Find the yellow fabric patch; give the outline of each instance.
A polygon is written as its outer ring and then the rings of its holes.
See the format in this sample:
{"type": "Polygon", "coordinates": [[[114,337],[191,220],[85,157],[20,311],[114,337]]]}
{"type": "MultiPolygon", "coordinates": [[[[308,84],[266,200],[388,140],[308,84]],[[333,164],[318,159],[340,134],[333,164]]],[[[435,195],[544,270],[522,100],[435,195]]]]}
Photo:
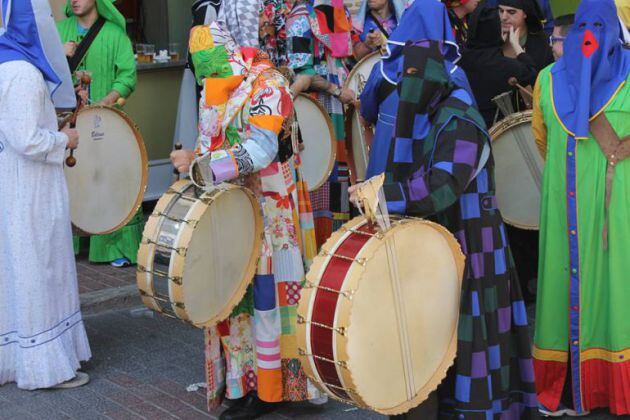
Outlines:
{"type": "Polygon", "coordinates": [[[581,352],[581,361],[593,360],[594,359],[602,360],[613,363],[626,362],[630,360],[630,349],[626,349],[619,351],[613,351],[602,349],[597,348],[585,350],[581,352]]]}
{"type": "Polygon", "coordinates": [[[283,122],[284,122],[284,117],[277,115],[260,115],[250,117],[249,122],[253,125],[259,128],[271,131],[277,134],[281,131],[283,122]]]}
{"type": "Polygon", "coordinates": [[[189,46],[189,50],[191,54],[201,51],[209,49],[214,48],[214,44],[213,37],[210,30],[209,26],[200,25],[202,26],[196,26],[191,29],[190,35],[189,46]]]}
{"type": "Polygon", "coordinates": [[[538,360],[544,361],[567,362],[568,360],[568,353],[564,351],[552,350],[547,350],[539,348],[534,345],[533,352],[533,357],[538,360]]]}
{"type": "Polygon", "coordinates": [[[297,340],[295,335],[280,335],[280,353],[282,359],[294,359],[299,357],[298,350],[297,352],[298,347],[297,340]]]}

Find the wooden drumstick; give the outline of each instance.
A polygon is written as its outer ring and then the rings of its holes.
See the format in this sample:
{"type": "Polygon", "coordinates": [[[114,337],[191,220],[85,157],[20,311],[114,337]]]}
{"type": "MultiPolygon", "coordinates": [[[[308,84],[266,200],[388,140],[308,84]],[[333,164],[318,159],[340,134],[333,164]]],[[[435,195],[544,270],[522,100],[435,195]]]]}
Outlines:
{"type": "MultiPolygon", "coordinates": [[[[64,124],[69,123],[72,129],[76,128],[76,120],[79,112],[85,104],[82,98],[77,94],[77,106],[70,118],[67,122],[64,122],[64,124]]],[[[80,79],[80,88],[86,88],[91,82],[91,77],[87,72],[82,72],[80,79]]],[[[77,162],[76,158],[74,156],[74,149],[71,149],[69,155],[65,161],[66,166],[71,168],[75,166],[77,162]]]]}
{"type": "Polygon", "coordinates": [[[517,87],[523,94],[527,95],[528,98],[532,99],[533,95],[531,91],[531,87],[530,89],[526,88],[519,84],[517,79],[514,77],[510,77],[512,78],[508,79],[508,83],[510,86],[517,87]]]}
{"type": "MultiPolygon", "coordinates": [[[[173,183],[178,181],[180,178],[180,174],[177,168],[175,167],[173,170],[173,183]]],[[[183,145],[179,142],[174,145],[174,150],[181,150],[183,149],[183,145]]]]}

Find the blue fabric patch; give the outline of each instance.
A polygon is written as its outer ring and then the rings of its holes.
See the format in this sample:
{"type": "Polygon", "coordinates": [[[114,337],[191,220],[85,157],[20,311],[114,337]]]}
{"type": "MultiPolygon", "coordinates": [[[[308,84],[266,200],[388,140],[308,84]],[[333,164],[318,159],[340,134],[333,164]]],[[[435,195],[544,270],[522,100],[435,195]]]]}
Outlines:
{"type": "Polygon", "coordinates": [[[527,326],[527,315],[525,306],[523,301],[519,300],[512,303],[513,313],[513,321],[516,326],[527,326]]]}
{"type": "Polygon", "coordinates": [[[255,275],[254,280],[254,305],[256,310],[263,311],[267,311],[275,308],[276,304],[276,293],[275,295],[276,288],[274,275],[255,275]]]}
{"type": "Polygon", "coordinates": [[[394,163],[413,163],[413,158],[412,147],[413,141],[412,139],[402,138],[397,137],[395,140],[394,155],[394,163]]]}
{"type": "Polygon", "coordinates": [[[477,182],[477,192],[481,194],[487,193],[488,191],[488,175],[487,170],[482,170],[477,176],[476,180],[477,182]]]}
{"type": "Polygon", "coordinates": [[[405,214],[406,210],[406,201],[388,201],[387,204],[387,208],[389,213],[400,214],[405,214]]]}
{"type": "Polygon", "coordinates": [[[460,100],[466,104],[470,106],[472,105],[472,101],[470,95],[463,89],[458,89],[450,95],[460,100]]]}
{"type": "Polygon", "coordinates": [[[479,316],[480,314],[480,310],[479,303],[478,294],[475,290],[472,293],[472,315],[475,316],[479,316]]]}
{"type": "Polygon", "coordinates": [[[499,249],[495,251],[494,250],[495,268],[495,274],[497,275],[504,274],[506,271],[505,254],[504,249],[499,249]]]}
{"type": "Polygon", "coordinates": [[[461,402],[470,402],[470,396],[471,378],[467,376],[457,375],[456,378],[456,399],[461,402]]]}
{"type": "Polygon", "coordinates": [[[489,363],[490,370],[497,370],[501,368],[501,359],[500,355],[501,355],[500,347],[497,343],[497,345],[491,346],[488,347],[489,363]]]}
{"type": "Polygon", "coordinates": [[[450,174],[454,173],[453,172],[453,163],[451,162],[438,162],[433,166],[434,168],[442,170],[450,174]]]}
{"type": "MultiPolygon", "coordinates": [[[[487,378],[488,382],[488,391],[489,399],[492,400],[493,398],[492,378],[492,376],[489,375],[487,378]]],[[[486,414],[488,414],[487,412],[486,414]]]]}
{"type": "Polygon", "coordinates": [[[427,137],[431,128],[431,125],[427,114],[416,114],[414,120],[414,124],[412,132],[413,139],[417,140],[421,140],[427,137]]]}
{"type": "Polygon", "coordinates": [[[462,218],[465,220],[472,219],[480,217],[480,213],[479,200],[478,194],[474,193],[469,194],[463,194],[460,200],[461,204],[461,208],[462,218]]]}

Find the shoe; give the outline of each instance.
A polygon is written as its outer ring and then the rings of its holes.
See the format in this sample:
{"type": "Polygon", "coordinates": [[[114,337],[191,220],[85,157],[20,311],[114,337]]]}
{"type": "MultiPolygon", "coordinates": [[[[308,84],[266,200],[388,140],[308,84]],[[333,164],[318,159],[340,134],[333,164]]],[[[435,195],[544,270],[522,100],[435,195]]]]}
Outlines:
{"type": "Polygon", "coordinates": [[[561,416],[579,417],[590,415],[590,411],[585,411],[579,414],[574,410],[565,406],[561,402],[557,409],[557,410],[553,411],[545,407],[541,404],[539,404],[538,410],[543,416],[550,417],[563,417],[561,416]]]}
{"type": "Polygon", "coordinates": [[[118,268],[128,267],[131,266],[131,261],[127,258],[123,257],[115,260],[110,263],[111,266],[118,268]]]}
{"type": "Polygon", "coordinates": [[[255,419],[272,412],[280,408],[281,403],[270,403],[260,400],[257,396],[255,392],[251,392],[246,396],[238,400],[229,408],[224,411],[219,417],[220,420],[240,420],[255,419]]]}
{"type": "Polygon", "coordinates": [[[70,389],[79,387],[88,384],[90,379],[89,375],[81,371],[77,371],[74,378],[56,385],[49,388],[50,389],[70,389]]]}

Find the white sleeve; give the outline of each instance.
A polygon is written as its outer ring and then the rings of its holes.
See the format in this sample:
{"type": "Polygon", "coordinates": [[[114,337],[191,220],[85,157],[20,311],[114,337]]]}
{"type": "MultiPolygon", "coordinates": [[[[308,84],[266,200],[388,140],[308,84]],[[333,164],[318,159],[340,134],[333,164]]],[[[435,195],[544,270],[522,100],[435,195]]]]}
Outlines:
{"type": "Polygon", "coordinates": [[[68,139],[66,135],[57,131],[53,131],[39,127],[40,115],[46,110],[45,103],[48,98],[49,93],[41,74],[33,68],[25,71],[21,71],[9,80],[7,87],[2,91],[2,105],[0,109],[0,134],[14,151],[28,159],[62,165],[68,139]]]}

